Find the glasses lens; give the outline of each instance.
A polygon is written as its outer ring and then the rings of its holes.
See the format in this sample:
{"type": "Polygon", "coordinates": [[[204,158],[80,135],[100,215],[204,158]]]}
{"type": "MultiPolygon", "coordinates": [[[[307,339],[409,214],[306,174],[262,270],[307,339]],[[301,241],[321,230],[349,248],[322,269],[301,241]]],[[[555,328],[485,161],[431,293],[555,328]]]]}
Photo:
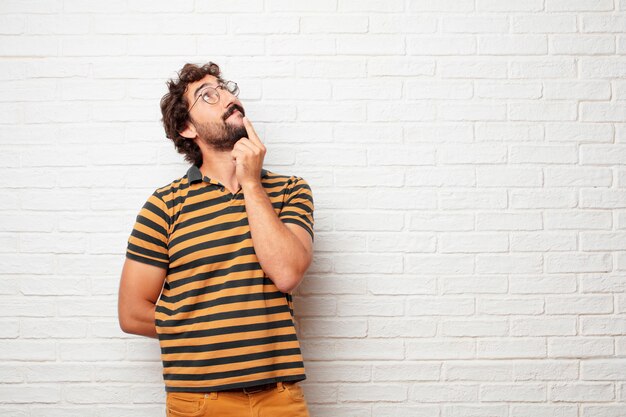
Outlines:
{"type": "Polygon", "coordinates": [[[218,95],[216,89],[212,88],[213,87],[209,87],[202,92],[202,97],[204,101],[210,104],[215,104],[218,100],[218,95]]]}
{"type": "Polygon", "coordinates": [[[239,91],[238,84],[232,81],[227,81],[225,84],[226,89],[232,94],[236,96],[238,95],[239,91]]]}

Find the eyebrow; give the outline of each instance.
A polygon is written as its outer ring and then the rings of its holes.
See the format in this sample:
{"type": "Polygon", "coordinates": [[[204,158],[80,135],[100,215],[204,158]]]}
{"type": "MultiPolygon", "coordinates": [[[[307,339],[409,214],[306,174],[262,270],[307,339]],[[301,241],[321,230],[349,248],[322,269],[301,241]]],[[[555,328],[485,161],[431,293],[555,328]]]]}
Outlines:
{"type": "MultiPolygon", "coordinates": [[[[214,87],[215,88],[216,86],[209,83],[204,83],[197,88],[194,93],[194,98],[196,98],[199,92],[200,91],[204,88],[208,86],[214,87]]],[[[218,84],[219,86],[219,83],[218,84]]]]}

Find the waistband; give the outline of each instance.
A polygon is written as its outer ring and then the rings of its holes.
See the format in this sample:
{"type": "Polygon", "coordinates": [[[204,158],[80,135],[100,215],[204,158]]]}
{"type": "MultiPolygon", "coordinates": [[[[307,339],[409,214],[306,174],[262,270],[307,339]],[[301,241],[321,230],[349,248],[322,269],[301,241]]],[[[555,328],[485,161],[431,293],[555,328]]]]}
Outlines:
{"type": "Polygon", "coordinates": [[[259,392],[276,388],[281,388],[282,382],[273,382],[264,384],[239,388],[227,389],[219,392],[225,391],[230,392],[242,392],[248,394],[259,392]]]}

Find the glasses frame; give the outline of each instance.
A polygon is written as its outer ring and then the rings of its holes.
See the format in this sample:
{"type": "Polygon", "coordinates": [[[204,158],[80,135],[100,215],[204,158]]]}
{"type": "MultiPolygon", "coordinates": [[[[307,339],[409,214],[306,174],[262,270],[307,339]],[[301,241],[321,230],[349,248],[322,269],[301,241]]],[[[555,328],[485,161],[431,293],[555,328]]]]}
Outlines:
{"type": "Polygon", "coordinates": [[[225,80],[225,82],[219,83],[217,87],[208,86],[203,89],[195,100],[192,105],[187,111],[187,116],[189,116],[191,110],[195,105],[201,97],[206,103],[212,105],[218,103],[220,99],[220,97],[218,89],[225,89],[236,97],[238,96],[239,92],[238,84],[236,82],[229,80],[225,80]],[[218,100],[212,103],[205,99],[204,97],[209,90],[214,90],[218,100]],[[234,93],[232,92],[226,87],[230,82],[234,85],[233,87],[234,93]]]}

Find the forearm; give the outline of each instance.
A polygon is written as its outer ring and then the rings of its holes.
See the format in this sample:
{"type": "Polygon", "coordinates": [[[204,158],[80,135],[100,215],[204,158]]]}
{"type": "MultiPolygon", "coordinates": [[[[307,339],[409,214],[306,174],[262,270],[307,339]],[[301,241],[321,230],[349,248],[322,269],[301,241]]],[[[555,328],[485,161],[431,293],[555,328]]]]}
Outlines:
{"type": "Polygon", "coordinates": [[[154,338],[158,338],[155,323],[155,313],[156,305],[148,300],[143,300],[139,301],[133,301],[132,309],[120,316],[120,323],[122,330],[126,333],[139,335],[154,338]]]}
{"type": "Polygon", "coordinates": [[[242,186],[246,208],[254,249],[262,269],[279,289],[291,288],[294,282],[299,281],[303,273],[304,266],[302,260],[306,259],[306,250],[300,241],[285,225],[277,216],[270,200],[263,186],[259,184],[242,186]]]}

